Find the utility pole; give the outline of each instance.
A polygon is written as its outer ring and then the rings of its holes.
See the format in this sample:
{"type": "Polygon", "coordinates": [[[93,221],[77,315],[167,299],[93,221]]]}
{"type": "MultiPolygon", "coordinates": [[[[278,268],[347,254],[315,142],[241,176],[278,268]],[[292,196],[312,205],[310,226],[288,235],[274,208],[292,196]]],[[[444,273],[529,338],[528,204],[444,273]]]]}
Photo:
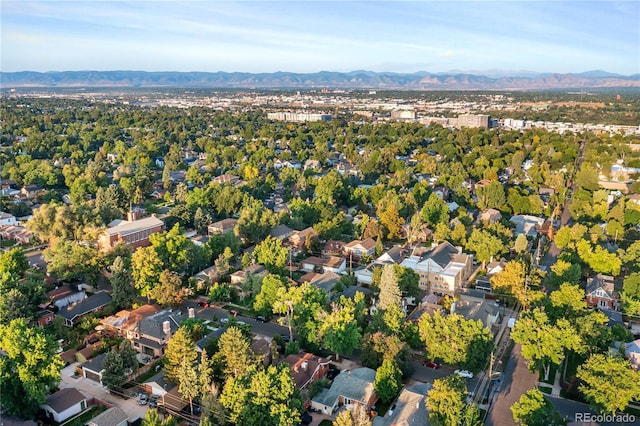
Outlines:
{"type": "Polygon", "coordinates": [[[488,377],[490,381],[492,377],[492,372],[494,361],[494,351],[492,351],[491,354],[490,359],[489,372],[489,376],[488,377]]]}

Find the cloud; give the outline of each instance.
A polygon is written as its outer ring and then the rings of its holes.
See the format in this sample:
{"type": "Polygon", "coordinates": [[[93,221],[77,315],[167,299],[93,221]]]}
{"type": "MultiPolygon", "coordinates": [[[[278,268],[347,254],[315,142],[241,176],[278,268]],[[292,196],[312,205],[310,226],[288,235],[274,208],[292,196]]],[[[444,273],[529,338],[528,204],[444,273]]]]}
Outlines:
{"type": "Polygon", "coordinates": [[[439,57],[450,57],[454,56],[454,52],[450,50],[446,50],[448,51],[440,52],[436,55],[439,57]]]}

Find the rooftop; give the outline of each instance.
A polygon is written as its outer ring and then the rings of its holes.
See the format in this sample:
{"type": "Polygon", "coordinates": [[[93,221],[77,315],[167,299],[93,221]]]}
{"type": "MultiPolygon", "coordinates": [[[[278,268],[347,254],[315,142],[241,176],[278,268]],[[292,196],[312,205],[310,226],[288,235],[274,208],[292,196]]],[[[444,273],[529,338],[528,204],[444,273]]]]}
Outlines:
{"type": "Polygon", "coordinates": [[[52,409],[58,413],[61,413],[67,409],[73,406],[81,401],[86,399],[84,395],[74,388],[63,388],[57,392],[48,396],[46,400],[45,404],[52,408],[52,409]]]}
{"type": "Polygon", "coordinates": [[[121,235],[126,235],[143,230],[165,225],[163,221],[154,216],[149,217],[133,221],[125,221],[111,228],[107,228],[105,231],[106,234],[110,236],[121,235]]]}

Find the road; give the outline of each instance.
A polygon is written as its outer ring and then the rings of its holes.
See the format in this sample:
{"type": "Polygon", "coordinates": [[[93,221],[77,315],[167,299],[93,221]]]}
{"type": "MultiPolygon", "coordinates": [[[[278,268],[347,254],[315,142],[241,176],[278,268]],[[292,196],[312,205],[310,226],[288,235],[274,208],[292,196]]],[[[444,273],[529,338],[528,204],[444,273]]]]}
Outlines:
{"type": "Polygon", "coordinates": [[[485,425],[500,426],[512,426],[514,423],[510,408],[512,404],[519,400],[520,396],[528,390],[535,387],[537,383],[537,375],[529,372],[527,365],[527,361],[522,357],[520,345],[516,344],[513,349],[504,370],[497,395],[493,397],[488,414],[485,420],[485,425]]]}
{"type": "Polygon", "coordinates": [[[25,256],[29,263],[31,267],[36,267],[36,266],[42,270],[46,270],[46,265],[47,265],[41,250],[37,250],[25,253],[25,256]]]}
{"type": "MultiPolygon", "coordinates": [[[[589,407],[589,405],[579,402],[558,397],[548,396],[555,409],[560,412],[561,415],[570,422],[577,421],[579,420],[579,416],[588,413],[591,415],[595,416],[596,412],[589,407]]],[[[607,422],[605,421],[597,422],[597,425],[603,426],[637,425],[640,425],[640,417],[636,416],[636,419],[628,419],[628,422],[607,422]]],[[[592,425],[596,425],[594,422],[588,423],[583,424],[592,425]]]]}

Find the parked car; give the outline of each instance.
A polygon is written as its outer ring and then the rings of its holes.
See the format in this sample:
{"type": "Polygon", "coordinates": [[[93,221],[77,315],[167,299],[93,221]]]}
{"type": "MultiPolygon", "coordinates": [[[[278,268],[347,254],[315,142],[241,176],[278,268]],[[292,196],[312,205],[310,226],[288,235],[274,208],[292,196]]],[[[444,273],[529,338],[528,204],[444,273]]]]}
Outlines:
{"type": "Polygon", "coordinates": [[[149,400],[149,407],[152,408],[156,408],[157,406],[158,397],[154,395],[155,396],[151,396],[149,400]]]}
{"type": "Polygon", "coordinates": [[[473,373],[467,370],[455,370],[454,373],[462,377],[462,378],[471,379],[474,377],[473,373]]]}
{"type": "Polygon", "coordinates": [[[95,336],[94,336],[92,337],[88,340],[89,345],[90,344],[94,344],[98,342],[99,342],[99,338],[95,336]]]}
{"type": "Polygon", "coordinates": [[[198,303],[199,306],[207,308],[210,307],[210,303],[208,302],[202,301],[198,303]]]}
{"type": "Polygon", "coordinates": [[[230,318],[225,317],[223,318],[222,318],[219,320],[220,324],[224,324],[228,323],[229,319],[230,318]]]}
{"type": "Polygon", "coordinates": [[[259,315],[255,317],[255,320],[260,322],[265,323],[269,321],[263,316],[259,315]]]}
{"type": "Polygon", "coordinates": [[[301,425],[308,425],[312,423],[313,419],[313,417],[307,412],[305,412],[301,417],[301,425]]]}
{"type": "Polygon", "coordinates": [[[438,363],[433,361],[425,360],[423,362],[422,360],[422,365],[429,368],[436,369],[440,368],[441,366],[442,365],[438,363]]]}
{"type": "Polygon", "coordinates": [[[239,315],[239,312],[236,310],[229,310],[229,314],[235,316],[239,315]]]}
{"type": "Polygon", "coordinates": [[[289,334],[281,334],[280,336],[284,342],[290,342],[291,339],[290,338],[289,334]]]}
{"type": "Polygon", "coordinates": [[[139,405],[146,405],[148,402],[148,395],[143,393],[144,394],[140,394],[139,399],[139,405]]]}

